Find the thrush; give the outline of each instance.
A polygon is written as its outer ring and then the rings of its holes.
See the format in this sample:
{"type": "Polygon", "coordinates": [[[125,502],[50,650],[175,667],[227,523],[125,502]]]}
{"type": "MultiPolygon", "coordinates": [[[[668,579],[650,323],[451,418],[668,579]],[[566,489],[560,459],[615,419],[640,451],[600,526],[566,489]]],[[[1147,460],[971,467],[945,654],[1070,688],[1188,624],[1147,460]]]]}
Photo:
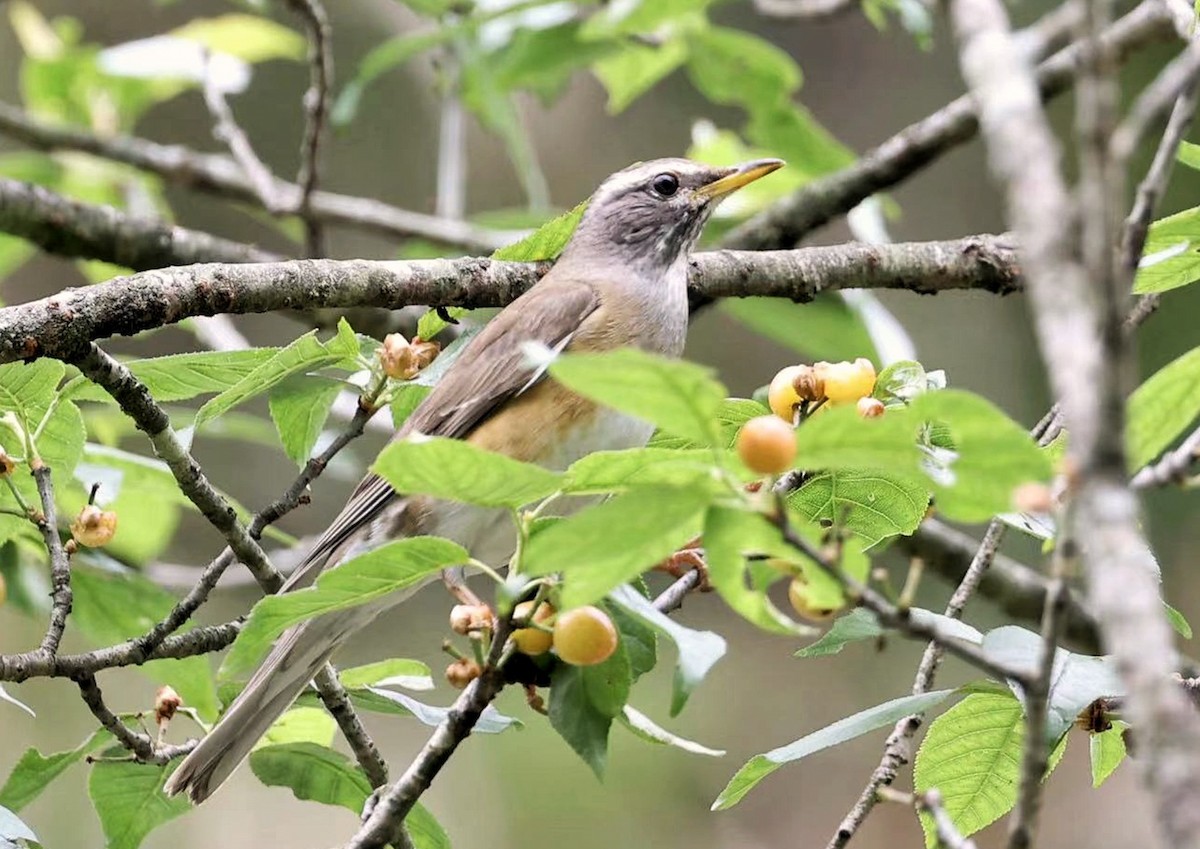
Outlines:
{"type": "MultiPolygon", "coordinates": [[[[780,160],[763,159],[732,167],[715,167],[683,159],[662,159],[633,165],[609,177],[592,196],[577,228],[551,270],[532,288],[499,313],[467,345],[445,375],[394,436],[399,439],[416,434],[462,439],[479,447],[559,471],[591,452],[644,446],[653,431],[649,423],[578,396],[545,374],[525,353],[528,343],[539,343],[555,351],[602,352],[629,346],[672,358],[682,354],[688,325],[687,259],[713,209],[728,194],[784,165],[780,160]]],[[[170,795],[186,791],[194,803],[202,802],[233,772],[268,728],[299,696],[341,643],[369,622],[416,591],[413,587],[363,606],[316,617],[286,631],[217,724],[176,769],[165,787],[170,795]]],[[[398,493],[378,475],[367,475],[282,589],[282,593],[310,586],[322,571],[397,538],[425,534],[449,538],[466,547],[477,561],[504,565],[515,551],[516,535],[508,511],[398,493]]]]}

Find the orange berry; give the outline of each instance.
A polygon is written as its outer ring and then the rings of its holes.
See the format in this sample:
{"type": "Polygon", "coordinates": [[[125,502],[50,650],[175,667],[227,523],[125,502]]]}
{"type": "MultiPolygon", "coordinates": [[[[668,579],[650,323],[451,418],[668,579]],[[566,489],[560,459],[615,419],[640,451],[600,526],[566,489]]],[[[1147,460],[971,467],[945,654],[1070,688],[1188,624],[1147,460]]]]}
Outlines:
{"type": "Polygon", "coordinates": [[[760,416],[746,422],[738,433],[736,445],[739,456],[746,467],[759,474],[778,474],[790,468],[797,451],[795,432],[791,425],[774,416],[760,416]]]}
{"type": "MultiPolygon", "coordinates": [[[[550,631],[534,627],[515,629],[511,638],[517,650],[526,655],[535,656],[543,654],[550,650],[553,643],[553,635],[550,631]]],[[[542,603],[534,614],[532,600],[518,604],[514,609],[513,618],[517,621],[529,621],[532,613],[532,622],[545,623],[554,616],[554,609],[548,604],[542,603]]]]}
{"type": "Polygon", "coordinates": [[[78,544],[90,547],[99,547],[109,543],[115,534],[117,519],[117,514],[112,511],[103,511],[94,505],[87,505],[81,511],[79,515],[70,527],[74,539],[78,544]]]}
{"type": "Polygon", "coordinates": [[[811,593],[809,585],[803,576],[797,575],[790,583],[788,589],[788,598],[794,610],[803,618],[813,622],[820,622],[828,620],[838,613],[845,605],[844,598],[841,605],[834,607],[815,607],[811,601],[811,593]]]}
{"type": "Polygon", "coordinates": [[[553,631],[553,647],[562,660],[575,666],[588,666],[601,663],[611,657],[618,645],[618,634],[610,617],[602,610],[593,606],[586,606],[568,611],[557,618],[553,631]]]}

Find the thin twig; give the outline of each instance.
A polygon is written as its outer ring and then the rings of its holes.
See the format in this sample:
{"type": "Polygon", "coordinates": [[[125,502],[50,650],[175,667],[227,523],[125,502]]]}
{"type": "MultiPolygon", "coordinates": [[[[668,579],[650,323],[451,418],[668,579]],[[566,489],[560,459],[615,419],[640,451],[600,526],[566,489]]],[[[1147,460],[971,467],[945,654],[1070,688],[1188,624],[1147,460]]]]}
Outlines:
{"type": "Polygon", "coordinates": [[[50,468],[39,461],[33,467],[32,473],[35,480],[41,504],[41,514],[36,524],[41,532],[49,554],[52,590],[52,606],[48,627],[39,649],[47,658],[54,658],[57,654],[72,607],[71,573],[69,556],[62,542],[59,532],[54,493],[50,468]]]}
{"type": "Polygon", "coordinates": [[[337,671],[331,663],[326,663],[313,681],[321,695],[325,706],[335,720],[372,787],[377,789],[388,782],[388,768],[377,747],[350,701],[349,695],[338,679],[337,671]]]}
{"type": "Polygon", "coordinates": [[[214,121],[213,135],[227,147],[245,175],[259,202],[270,214],[278,216],[290,210],[278,191],[279,183],[270,170],[256,154],[248,137],[237,122],[218,84],[218,78],[213,73],[206,73],[203,88],[205,103],[214,121]]]}
{"type": "Polygon", "coordinates": [[[300,165],[296,183],[301,189],[295,211],[305,224],[306,257],[314,258],[326,255],[320,222],[312,215],[312,200],[319,183],[321,145],[326,132],[333,82],[332,35],[327,13],[320,0],[289,0],[290,7],[303,18],[308,36],[309,47],[310,85],[303,98],[306,119],[301,149],[300,165]]]}
{"type": "Polygon", "coordinates": [[[1118,163],[1126,163],[1146,136],[1153,124],[1161,119],[1179,100],[1193,91],[1200,76],[1200,40],[1192,40],[1181,54],[1169,63],[1147,88],[1140,93],[1126,117],[1112,134],[1110,145],[1111,155],[1118,163]]]}
{"type": "Polygon", "coordinates": [[[75,678],[84,702],[103,727],[111,733],[119,744],[131,752],[138,761],[161,766],[190,752],[200,742],[194,739],[179,745],[159,745],[150,736],[133,731],[105,705],[102,693],[94,676],[90,674],[83,674],[75,678]]]}
{"type": "Polygon", "coordinates": [[[941,849],[977,849],[976,843],[972,840],[963,836],[945,809],[941,795],[936,789],[931,789],[915,796],[915,806],[918,811],[923,811],[929,814],[934,823],[935,830],[941,849]]]}
{"type": "Polygon", "coordinates": [[[1177,448],[1165,454],[1156,462],[1143,468],[1131,479],[1131,486],[1136,489],[1144,489],[1172,484],[1185,483],[1190,479],[1192,471],[1200,457],[1200,428],[1192,432],[1177,448]]]}

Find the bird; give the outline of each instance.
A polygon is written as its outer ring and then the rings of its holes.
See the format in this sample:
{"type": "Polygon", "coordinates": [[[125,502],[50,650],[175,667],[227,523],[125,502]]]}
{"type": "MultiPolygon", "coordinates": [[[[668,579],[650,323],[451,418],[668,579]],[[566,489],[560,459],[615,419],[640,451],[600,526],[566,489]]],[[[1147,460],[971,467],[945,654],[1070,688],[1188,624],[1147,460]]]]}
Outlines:
{"type": "MultiPolygon", "coordinates": [[[[569,352],[602,352],[629,346],[672,358],[682,355],[688,327],[687,260],[713,210],[727,195],[783,166],[781,159],[760,159],[733,166],[713,166],[677,157],[636,163],[608,177],[590,198],[577,226],[551,269],[533,286],[484,325],[392,438],[403,439],[417,434],[461,439],[481,448],[559,471],[593,451],[638,447],[648,442],[653,425],[576,395],[545,373],[545,364],[526,354],[531,343],[569,352]]],[[[228,778],[272,724],[308,686],[338,646],[375,617],[411,596],[415,586],[363,606],[316,617],[287,629],[216,725],[180,763],[164,787],[169,796],[186,792],[195,805],[205,800],[228,778]]],[[[311,586],[321,572],[394,539],[424,534],[446,537],[464,546],[478,562],[503,565],[515,551],[516,535],[507,511],[398,493],[380,476],[367,474],[279,592],[289,592],[311,586]]],[[[447,572],[447,586],[463,585],[447,572]]]]}

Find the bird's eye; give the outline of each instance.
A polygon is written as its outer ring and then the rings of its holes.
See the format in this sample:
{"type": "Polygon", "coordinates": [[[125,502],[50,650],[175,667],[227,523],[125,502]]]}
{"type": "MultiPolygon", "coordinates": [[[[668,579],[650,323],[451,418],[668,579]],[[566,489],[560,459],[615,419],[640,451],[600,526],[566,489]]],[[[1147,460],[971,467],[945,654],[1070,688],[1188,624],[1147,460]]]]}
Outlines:
{"type": "Polygon", "coordinates": [[[674,195],[679,189],[679,180],[674,174],[668,173],[663,173],[654,177],[652,183],[652,187],[657,194],[664,197],[669,197],[674,195]]]}

